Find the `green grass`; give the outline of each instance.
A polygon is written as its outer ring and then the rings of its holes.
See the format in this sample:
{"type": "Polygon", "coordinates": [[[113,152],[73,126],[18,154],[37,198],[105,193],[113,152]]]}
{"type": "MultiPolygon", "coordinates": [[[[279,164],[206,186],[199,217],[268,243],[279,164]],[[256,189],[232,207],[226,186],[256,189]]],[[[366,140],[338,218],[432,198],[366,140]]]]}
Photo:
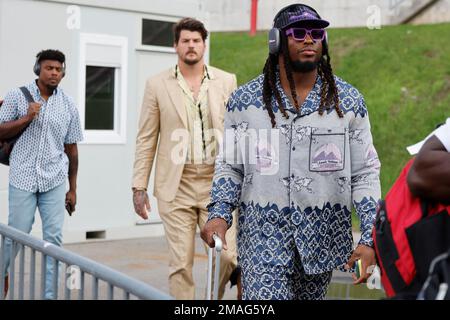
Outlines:
{"type": "Polygon", "coordinates": [[[368,289],[366,285],[364,284],[355,285],[351,284],[334,283],[332,282],[329,287],[327,294],[327,299],[335,299],[342,300],[353,299],[374,300],[385,299],[386,296],[383,290],[375,289],[368,289]]]}
{"type": "MultiPolygon", "coordinates": [[[[416,26],[408,25],[384,27],[380,30],[369,30],[365,28],[339,29],[329,29],[330,51],[334,73],[353,85],[364,95],[369,111],[374,141],[382,164],[381,177],[382,191],[383,197],[395,180],[404,164],[410,157],[405,147],[422,139],[439,123],[443,122],[450,113],[450,24],[416,26]]],[[[267,56],[267,33],[263,32],[252,38],[245,33],[212,33],[211,38],[211,65],[236,73],[240,85],[260,74],[267,56]]]]}

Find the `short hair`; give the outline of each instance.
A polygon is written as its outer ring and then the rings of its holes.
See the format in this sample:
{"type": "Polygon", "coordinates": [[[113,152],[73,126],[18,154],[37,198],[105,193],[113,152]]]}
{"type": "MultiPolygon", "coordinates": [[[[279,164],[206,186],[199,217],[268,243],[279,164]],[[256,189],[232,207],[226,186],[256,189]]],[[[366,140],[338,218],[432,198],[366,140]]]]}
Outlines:
{"type": "Polygon", "coordinates": [[[184,30],[195,32],[195,31],[200,33],[203,40],[204,41],[206,40],[208,36],[208,32],[202,22],[193,18],[184,18],[179,21],[179,22],[175,24],[173,28],[174,36],[174,40],[176,44],[178,43],[180,36],[181,31],[184,30]]]}
{"type": "Polygon", "coordinates": [[[42,61],[47,60],[52,60],[60,62],[62,64],[66,63],[65,62],[65,54],[58,50],[46,49],[48,50],[43,50],[39,52],[36,56],[36,62],[39,63],[42,61]]]}

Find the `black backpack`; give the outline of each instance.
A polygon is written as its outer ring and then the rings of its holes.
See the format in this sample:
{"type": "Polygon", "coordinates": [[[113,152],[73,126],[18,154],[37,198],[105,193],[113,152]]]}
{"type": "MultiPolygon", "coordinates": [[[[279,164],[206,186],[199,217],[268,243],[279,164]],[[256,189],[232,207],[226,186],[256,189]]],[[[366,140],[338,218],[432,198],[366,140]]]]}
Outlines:
{"type": "MultiPolygon", "coordinates": [[[[0,163],[5,165],[9,165],[9,161],[10,155],[14,146],[14,145],[20,137],[25,131],[28,128],[29,124],[17,134],[17,135],[11,138],[4,140],[0,140],[0,163]]],[[[33,103],[34,101],[29,90],[25,87],[20,87],[20,89],[26,98],[27,102],[29,103],[33,103]]],[[[1,108],[1,103],[0,106],[1,108]]]]}
{"type": "Polygon", "coordinates": [[[431,262],[428,277],[423,286],[418,296],[418,300],[450,300],[450,249],[449,251],[438,256],[431,262]]]}

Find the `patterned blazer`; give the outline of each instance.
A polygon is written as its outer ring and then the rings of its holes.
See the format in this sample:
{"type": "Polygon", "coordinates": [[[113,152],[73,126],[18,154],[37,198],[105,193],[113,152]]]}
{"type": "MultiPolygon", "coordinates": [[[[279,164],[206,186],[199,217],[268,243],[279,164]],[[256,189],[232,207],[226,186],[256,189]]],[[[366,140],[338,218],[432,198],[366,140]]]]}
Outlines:
{"type": "Polygon", "coordinates": [[[343,118],[339,118],[333,107],[319,116],[321,78],[318,76],[315,84],[298,113],[282,90],[279,78],[277,84],[290,119],[283,118],[274,97],[272,103],[277,126],[272,129],[270,118],[262,100],[263,75],[236,89],[230,98],[225,116],[223,147],[217,159],[209,210],[209,220],[218,217],[225,219],[231,225],[233,208],[239,208],[238,221],[238,241],[239,261],[242,267],[258,274],[269,272],[283,278],[293,273],[292,262],[298,251],[306,274],[318,274],[342,267],[348,261],[353,249],[351,210],[353,205],[360,220],[362,236],[358,243],[373,246],[371,233],[374,222],[377,202],[380,197],[380,184],[379,179],[380,163],[372,141],[368,112],[362,95],[354,87],[335,76],[343,118]]]}

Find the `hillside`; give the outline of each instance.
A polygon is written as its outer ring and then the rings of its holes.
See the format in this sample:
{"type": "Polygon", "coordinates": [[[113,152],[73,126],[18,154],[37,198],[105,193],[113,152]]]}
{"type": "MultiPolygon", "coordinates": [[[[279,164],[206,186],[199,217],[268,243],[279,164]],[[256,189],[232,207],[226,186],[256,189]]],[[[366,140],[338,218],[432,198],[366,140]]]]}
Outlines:
{"type": "MultiPolygon", "coordinates": [[[[374,140],[382,165],[381,177],[383,196],[388,191],[409,156],[405,147],[422,139],[439,123],[443,122],[450,114],[450,24],[416,26],[408,25],[384,27],[380,30],[369,30],[365,28],[345,29],[329,29],[330,51],[334,73],[359,89],[363,94],[368,106],[374,140]]],[[[252,38],[245,33],[212,33],[211,38],[211,65],[237,74],[239,85],[260,74],[267,55],[267,33],[263,32],[252,38]]]]}

